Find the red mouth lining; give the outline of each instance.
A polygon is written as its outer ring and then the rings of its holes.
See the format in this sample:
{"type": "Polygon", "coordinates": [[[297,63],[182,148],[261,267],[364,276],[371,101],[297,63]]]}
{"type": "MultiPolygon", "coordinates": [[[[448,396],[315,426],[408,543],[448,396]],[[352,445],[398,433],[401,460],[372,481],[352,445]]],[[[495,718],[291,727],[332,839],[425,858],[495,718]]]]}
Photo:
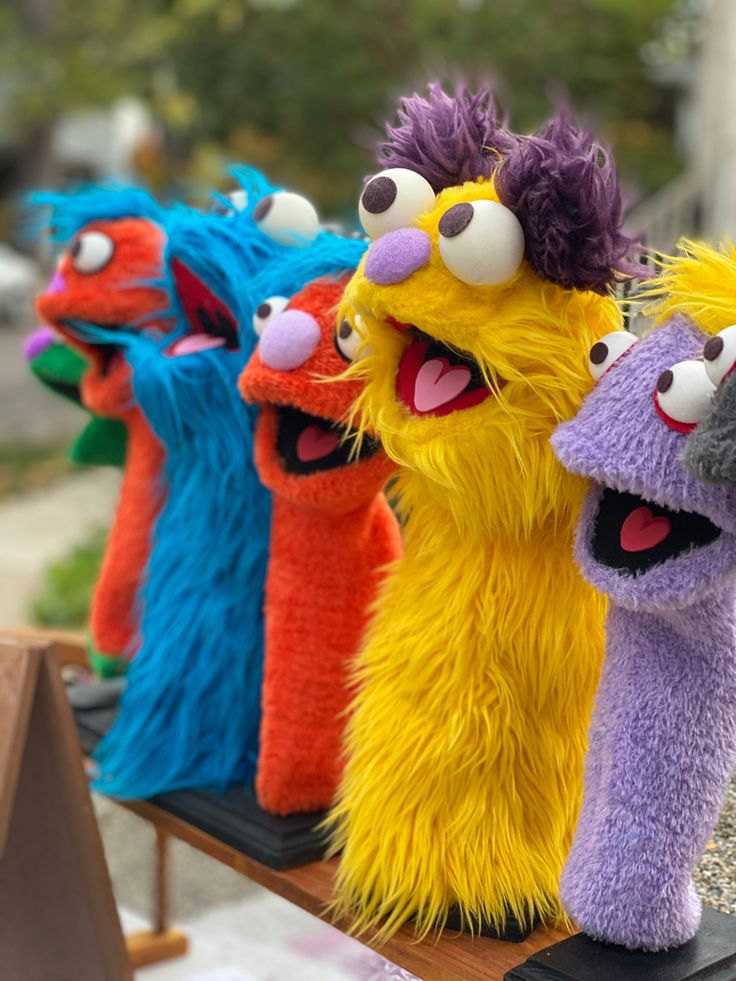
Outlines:
{"type": "MultiPolygon", "coordinates": [[[[396,396],[414,414],[422,416],[444,416],[456,411],[479,405],[491,395],[493,390],[488,387],[477,363],[472,357],[457,352],[413,327],[388,318],[388,322],[403,333],[411,332],[413,336],[409,345],[402,354],[396,377],[396,396]]],[[[498,389],[506,383],[499,379],[498,389]]]]}

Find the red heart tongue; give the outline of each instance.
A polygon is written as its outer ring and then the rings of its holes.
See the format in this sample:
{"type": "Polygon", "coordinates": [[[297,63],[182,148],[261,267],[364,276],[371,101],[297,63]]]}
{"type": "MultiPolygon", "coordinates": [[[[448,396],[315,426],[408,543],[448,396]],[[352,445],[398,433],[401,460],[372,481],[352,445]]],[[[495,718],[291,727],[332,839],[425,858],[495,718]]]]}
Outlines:
{"type": "Polygon", "coordinates": [[[302,462],[309,462],[321,459],[327,456],[335,450],[339,443],[339,436],[337,432],[326,431],[315,425],[310,425],[301,432],[296,443],[296,451],[298,459],[302,462]]]}
{"type": "Polygon", "coordinates": [[[671,519],[666,516],[655,516],[649,506],[641,506],[634,509],[623,522],[620,534],[620,547],[627,552],[639,552],[653,548],[663,542],[668,536],[671,530],[671,519]]]}

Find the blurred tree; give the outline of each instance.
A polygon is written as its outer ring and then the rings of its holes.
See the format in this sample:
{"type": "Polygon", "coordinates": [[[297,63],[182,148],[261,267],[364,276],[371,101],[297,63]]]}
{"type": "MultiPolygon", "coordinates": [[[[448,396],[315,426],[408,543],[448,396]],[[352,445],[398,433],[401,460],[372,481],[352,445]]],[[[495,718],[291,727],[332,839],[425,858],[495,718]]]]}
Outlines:
{"type": "Polygon", "coordinates": [[[482,79],[492,75],[517,129],[531,129],[549,112],[551,100],[565,92],[615,143],[625,177],[645,191],[665,181],[678,168],[671,149],[673,91],[655,87],[649,82],[639,48],[652,38],[656,23],[673,5],[665,0],[520,0],[507,4],[478,0],[300,0],[284,3],[237,0],[177,0],[172,9],[192,20],[169,50],[177,85],[193,97],[192,134],[220,143],[239,156],[265,166],[275,178],[303,189],[331,208],[354,209],[358,176],[373,169],[373,147],[381,134],[383,118],[394,115],[397,95],[423,86],[429,77],[482,79]]]}
{"type": "Polygon", "coordinates": [[[193,161],[206,179],[219,169],[222,155],[262,165],[274,179],[311,194],[327,212],[353,213],[359,178],[373,169],[373,150],[386,116],[393,117],[398,95],[424,86],[428,77],[454,78],[462,72],[471,81],[493,76],[515,129],[532,129],[549,111],[551,101],[563,91],[613,141],[625,176],[644,192],[665,181],[677,168],[671,141],[674,89],[653,86],[640,52],[672,7],[672,0],[526,0],[503,4],[488,0],[147,0],[14,0],[0,10],[0,82],[10,92],[14,123],[33,157],[40,154],[34,132],[44,132],[64,108],[107,101],[127,91],[146,98],[167,128],[169,170],[162,178],[187,178],[186,161],[193,161]]]}

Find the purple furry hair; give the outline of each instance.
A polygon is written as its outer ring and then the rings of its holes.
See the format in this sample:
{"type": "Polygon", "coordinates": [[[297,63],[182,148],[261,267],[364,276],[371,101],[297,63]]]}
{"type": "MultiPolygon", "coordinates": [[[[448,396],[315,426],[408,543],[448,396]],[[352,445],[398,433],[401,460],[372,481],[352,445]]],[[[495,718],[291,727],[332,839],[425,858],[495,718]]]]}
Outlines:
{"type": "Polygon", "coordinates": [[[534,135],[520,140],[504,160],[495,176],[495,186],[500,199],[518,218],[524,230],[527,259],[537,275],[565,287],[607,293],[618,276],[642,274],[630,257],[636,242],[622,233],[622,203],[612,156],[606,149],[593,141],[589,133],[578,129],[570,111],[564,108],[534,135]]]}
{"type": "Polygon", "coordinates": [[[514,137],[504,128],[505,120],[499,120],[491,88],[485,85],[473,95],[464,84],[458,85],[453,96],[446,94],[438,82],[429,84],[429,98],[416,94],[403,99],[398,112],[399,126],[387,126],[388,140],[379,148],[378,161],[384,168],[403,167],[417,172],[427,179],[436,193],[445,188],[482,177],[488,178],[498,163],[499,155],[508,153],[514,144],[514,137]]]}

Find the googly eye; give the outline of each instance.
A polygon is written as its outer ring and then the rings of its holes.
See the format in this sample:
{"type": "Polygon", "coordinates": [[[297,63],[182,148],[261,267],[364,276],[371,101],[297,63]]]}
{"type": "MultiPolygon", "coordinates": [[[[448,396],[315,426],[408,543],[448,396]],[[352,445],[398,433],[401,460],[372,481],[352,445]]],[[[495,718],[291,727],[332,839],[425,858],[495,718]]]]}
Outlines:
{"type": "Polygon", "coordinates": [[[274,296],[261,303],[256,310],[254,315],[252,324],[254,332],[260,337],[267,324],[271,319],[285,310],[289,302],[288,298],[281,296],[274,296]]]}
{"type": "Polygon", "coordinates": [[[74,241],[70,249],[70,254],[73,267],[77,272],[87,275],[96,273],[102,270],[111,260],[115,250],[115,243],[107,234],[97,231],[90,231],[79,234],[74,241]]]}
{"type": "Polygon", "coordinates": [[[428,181],[418,173],[405,168],[390,168],[373,177],[366,185],[361,196],[359,206],[359,215],[361,223],[367,234],[374,240],[387,233],[413,224],[417,216],[431,210],[435,205],[435,193],[428,181]]]}
{"type": "Polygon", "coordinates": [[[354,360],[362,342],[362,336],[363,324],[360,315],[354,316],[354,326],[346,317],[337,325],[335,333],[335,343],[338,353],[345,361],[350,362],[354,360]]]}
{"type": "Polygon", "coordinates": [[[637,342],[638,338],[629,331],[615,331],[606,335],[593,345],[590,351],[588,366],[591,375],[596,382],[610,368],[637,342]]]}
{"type": "Polygon", "coordinates": [[[733,369],[736,365],[736,325],[731,325],[709,339],[704,346],[704,359],[705,369],[711,382],[716,386],[720,385],[723,380],[733,369]]]}
{"type": "Polygon", "coordinates": [[[706,372],[704,362],[693,360],[684,360],[661,373],[657,380],[654,395],[655,406],[659,415],[669,427],[679,432],[688,433],[703,419],[709,407],[712,396],[716,389],[706,372]]]}
{"type": "Polygon", "coordinates": [[[280,245],[303,247],[316,237],[320,229],[319,217],[312,203],[302,196],[288,191],[280,191],[261,199],[253,210],[253,218],[261,230],[280,245]]]}
{"type": "Polygon", "coordinates": [[[462,202],[451,207],[442,216],[439,222],[439,251],[445,265],[456,278],[470,285],[498,285],[511,279],[517,271],[523,259],[525,244],[523,231],[520,222],[510,210],[498,202],[487,200],[462,202]]]}

